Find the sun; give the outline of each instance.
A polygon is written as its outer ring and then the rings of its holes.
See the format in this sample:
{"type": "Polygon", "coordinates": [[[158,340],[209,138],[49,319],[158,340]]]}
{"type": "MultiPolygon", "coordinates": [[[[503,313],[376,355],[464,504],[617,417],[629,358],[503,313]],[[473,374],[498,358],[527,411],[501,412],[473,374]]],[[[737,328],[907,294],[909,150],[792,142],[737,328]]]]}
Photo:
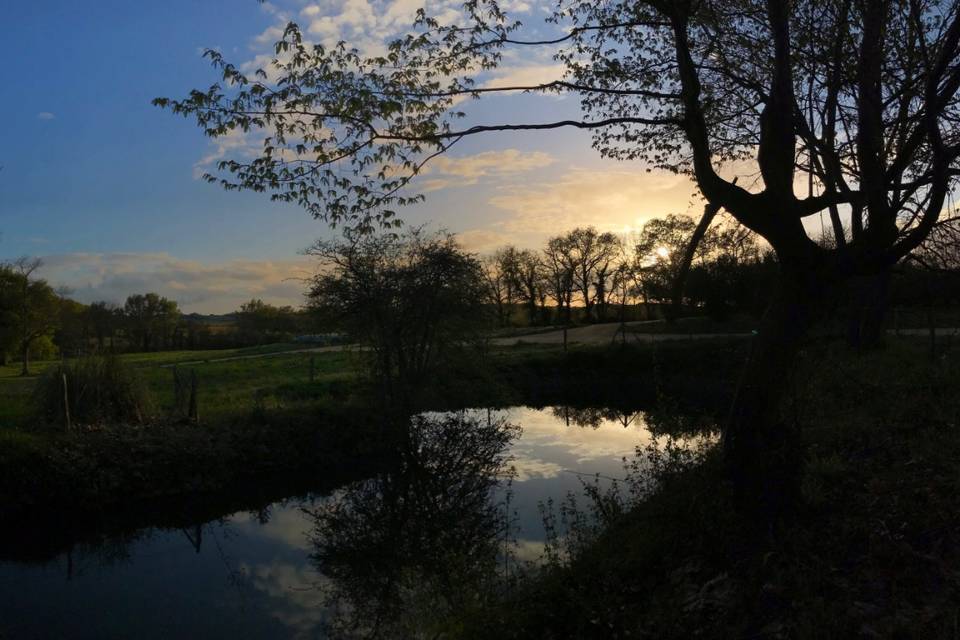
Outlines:
{"type": "Polygon", "coordinates": [[[669,257],[670,253],[670,249],[664,246],[659,246],[661,247],[656,248],[655,253],[658,259],[665,259],[669,257]]]}

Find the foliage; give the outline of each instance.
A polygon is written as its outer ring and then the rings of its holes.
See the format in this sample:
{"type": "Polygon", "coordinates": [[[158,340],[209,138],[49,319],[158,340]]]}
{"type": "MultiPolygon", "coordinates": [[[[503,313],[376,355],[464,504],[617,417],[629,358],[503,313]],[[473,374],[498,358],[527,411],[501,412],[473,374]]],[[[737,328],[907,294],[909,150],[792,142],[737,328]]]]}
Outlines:
{"type": "Polygon", "coordinates": [[[385,430],[399,429],[401,443],[381,474],[349,486],[310,512],[313,520],[311,557],[318,571],[331,581],[325,590],[329,609],[334,613],[331,623],[337,637],[410,637],[441,634],[441,629],[464,610],[489,600],[497,585],[497,564],[504,549],[507,519],[501,495],[509,476],[507,448],[520,429],[501,420],[489,422],[462,414],[446,415],[416,415],[401,424],[384,425],[385,430]]]}
{"type": "Polygon", "coordinates": [[[177,303],[155,293],[129,295],[124,305],[124,315],[131,338],[143,351],[150,351],[170,343],[180,314],[177,303]]]}
{"type": "Polygon", "coordinates": [[[142,423],[150,418],[153,404],[151,395],[141,378],[130,366],[114,355],[84,357],[58,367],[51,367],[36,381],[35,404],[40,420],[48,424],[64,425],[66,421],[65,406],[69,408],[69,418],[73,424],[85,425],[142,423]]]}
{"type": "Polygon", "coordinates": [[[391,396],[402,388],[414,389],[463,350],[477,348],[482,330],[489,326],[483,304],[485,286],[480,262],[458,246],[452,235],[444,233],[429,235],[415,229],[402,235],[354,236],[348,234],[345,241],[318,243],[308,252],[320,259],[320,271],[315,278],[309,294],[311,307],[334,326],[350,334],[361,344],[372,349],[372,372],[391,396]]]}
{"type": "Polygon", "coordinates": [[[32,350],[36,342],[50,336],[56,327],[59,319],[60,299],[46,280],[34,276],[42,264],[40,260],[23,257],[8,265],[0,265],[0,349],[13,347],[21,357],[21,375],[29,375],[29,361],[32,350]]]}
{"type": "Polygon", "coordinates": [[[266,303],[259,299],[253,299],[241,305],[237,315],[238,329],[245,341],[256,345],[289,340],[297,334],[303,323],[301,318],[295,309],[289,306],[278,307],[266,303]]]}

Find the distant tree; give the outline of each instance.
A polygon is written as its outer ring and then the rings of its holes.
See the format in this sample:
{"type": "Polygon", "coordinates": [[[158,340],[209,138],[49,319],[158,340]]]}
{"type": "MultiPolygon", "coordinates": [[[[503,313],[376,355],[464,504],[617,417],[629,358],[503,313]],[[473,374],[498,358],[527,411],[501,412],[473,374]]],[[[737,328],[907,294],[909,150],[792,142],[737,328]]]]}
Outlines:
{"type": "Polygon", "coordinates": [[[35,273],[42,265],[41,260],[23,257],[6,266],[0,273],[6,308],[6,342],[14,345],[20,355],[21,363],[21,375],[26,376],[30,374],[29,365],[31,350],[34,345],[44,339],[49,340],[59,320],[59,298],[46,280],[35,277],[35,273]]]}
{"type": "Polygon", "coordinates": [[[506,327],[509,307],[509,275],[503,271],[501,262],[496,254],[483,257],[481,261],[484,280],[486,284],[485,291],[487,300],[493,305],[496,312],[498,326],[506,327]]]}
{"type": "Polygon", "coordinates": [[[548,239],[543,252],[546,276],[545,281],[545,289],[549,296],[555,301],[562,321],[568,324],[572,321],[572,312],[571,308],[574,286],[574,274],[575,266],[572,261],[572,257],[566,236],[559,236],[548,239]]]}
{"type": "Polygon", "coordinates": [[[428,234],[420,230],[410,230],[401,235],[389,234],[373,236],[347,234],[344,240],[317,243],[307,252],[320,260],[320,270],[313,280],[308,296],[311,305],[326,321],[372,349],[372,373],[380,381],[388,397],[402,402],[430,376],[465,350],[474,348],[488,324],[484,310],[485,279],[480,261],[460,248],[453,236],[447,233],[428,234]]]}
{"type": "Polygon", "coordinates": [[[59,314],[58,325],[53,339],[62,354],[76,356],[88,350],[89,344],[92,334],[88,306],[66,297],[71,293],[65,289],[57,291],[59,302],[59,314]]]}
{"type": "Polygon", "coordinates": [[[10,356],[16,349],[15,299],[16,277],[10,265],[0,263],[0,366],[6,366],[10,356]]]}
{"type": "Polygon", "coordinates": [[[180,313],[177,303],[155,293],[135,294],[128,297],[124,306],[124,315],[126,330],[132,341],[140,349],[145,352],[164,347],[170,340],[177,325],[180,313]]]}
{"type": "Polygon", "coordinates": [[[592,319],[592,310],[595,303],[605,295],[606,279],[609,273],[609,266],[617,255],[620,239],[613,233],[601,233],[592,227],[578,227],[565,234],[562,246],[568,252],[567,263],[572,266],[573,284],[580,294],[583,302],[586,320],[592,319]],[[598,271],[602,267],[604,281],[598,289],[598,271]]]}
{"type": "Polygon", "coordinates": [[[115,334],[121,321],[122,310],[110,303],[103,301],[98,301],[90,304],[87,308],[87,317],[91,332],[96,340],[98,351],[105,352],[108,338],[112,347],[115,334]]]}
{"type": "Polygon", "coordinates": [[[516,252],[515,268],[512,276],[515,281],[515,289],[527,308],[529,325],[537,324],[538,308],[538,302],[544,298],[543,291],[545,284],[545,273],[543,260],[536,252],[529,249],[525,249],[516,252]]]}
{"type": "MultiPolygon", "coordinates": [[[[695,222],[689,217],[684,215],[671,214],[663,218],[654,218],[645,223],[636,241],[635,252],[637,259],[644,269],[643,273],[648,294],[662,302],[671,300],[672,286],[678,275],[683,261],[683,255],[696,226],[695,222]]],[[[706,254],[704,243],[699,243],[697,252],[701,258],[706,254]]]]}
{"type": "Polygon", "coordinates": [[[274,341],[289,340],[298,329],[300,319],[297,311],[289,306],[278,307],[266,303],[259,299],[253,299],[242,305],[237,313],[239,329],[245,341],[251,341],[257,344],[274,341]]]}

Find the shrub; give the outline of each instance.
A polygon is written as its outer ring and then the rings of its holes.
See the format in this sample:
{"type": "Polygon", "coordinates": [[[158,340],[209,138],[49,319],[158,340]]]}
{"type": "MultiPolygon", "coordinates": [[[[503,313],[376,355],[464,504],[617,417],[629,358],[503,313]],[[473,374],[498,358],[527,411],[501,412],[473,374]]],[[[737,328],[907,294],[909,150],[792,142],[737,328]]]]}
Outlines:
{"type": "Polygon", "coordinates": [[[36,411],[43,422],[65,424],[65,394],[71,422],[77,424],[88,424],[142,423],[147,417],[152,403],[148,389],[134,370],[114,355],[86,357],[58,367],[52,367],[38,380],[35,392],[36,411]]]}

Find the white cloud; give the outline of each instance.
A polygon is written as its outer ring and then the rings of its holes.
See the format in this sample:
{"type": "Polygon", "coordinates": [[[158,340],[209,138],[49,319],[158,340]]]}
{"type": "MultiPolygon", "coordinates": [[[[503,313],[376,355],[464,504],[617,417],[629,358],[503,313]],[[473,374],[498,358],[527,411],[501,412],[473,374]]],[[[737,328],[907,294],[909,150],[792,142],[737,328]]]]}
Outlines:
{"type": "Polygon", "coordinates": [[[506,149],[501,151],[489,151],[461,157],[440,156],[432,161],[422,173],[425,175],[435,176],[416,185],[425,191],[433,191],[450,187],[472,185],[487,177],[508,178],[554,164],[555,160],[550,154],[543,152],[525,152],[515,149],[506,149]]]}
{"type": "Polygon", "coordinates": [[[457,238],[464,249],[470,252],[481,254],[490,253],[498,248],[516,241],[515,237],[500,232],[493,229],[487,229],[479,228],[467,230],[457,234],[457,238]]]}
{"type": "Polygon", "coordinates": [[[99,300],[122,303],[129,294],[155,292],[178,301],[182,309],[188,312],[221,313],[235,310],[242,303],[254,297],[261,298],[270,303],[299,306],[306,286],[302,280],[312,272],[312,262],[306,258],[282,261],[231,260],[217,262],[203,262],[180,259],[165,253],[75,253],[44,256],[43,276],[55,285],[66,285],[74,291],[74,297],[84,303],[99,300]]]}
{"type": "Polygon", "coordinates": [[[41,120],[45,120],[47,121],[55,119],[56,116],[53,113],[44,111],[37,114],[37,119],[41,120]]]}
{"type": "Polygon", "coordinates": [[[211,150],[193,165],[193,178],[198,179],[215,168],[217,162],[226,158],[237,160],[251,159],[257,156],[262,147],[259,142],[253,139],[256,134],[267,135],[252,130],[245,132],[240,129],[233,129],[226,134],[214,139],[211,143],[211,150]]]}
{"type": "Polygon", "coordinates": [[[565,66],[558,64],[515,64],[498,69],[493,75],[483,86],[490,88],[497,88],[519,86],[524,87],[541,85],[562,79],[565,72],[565,66]]]}

